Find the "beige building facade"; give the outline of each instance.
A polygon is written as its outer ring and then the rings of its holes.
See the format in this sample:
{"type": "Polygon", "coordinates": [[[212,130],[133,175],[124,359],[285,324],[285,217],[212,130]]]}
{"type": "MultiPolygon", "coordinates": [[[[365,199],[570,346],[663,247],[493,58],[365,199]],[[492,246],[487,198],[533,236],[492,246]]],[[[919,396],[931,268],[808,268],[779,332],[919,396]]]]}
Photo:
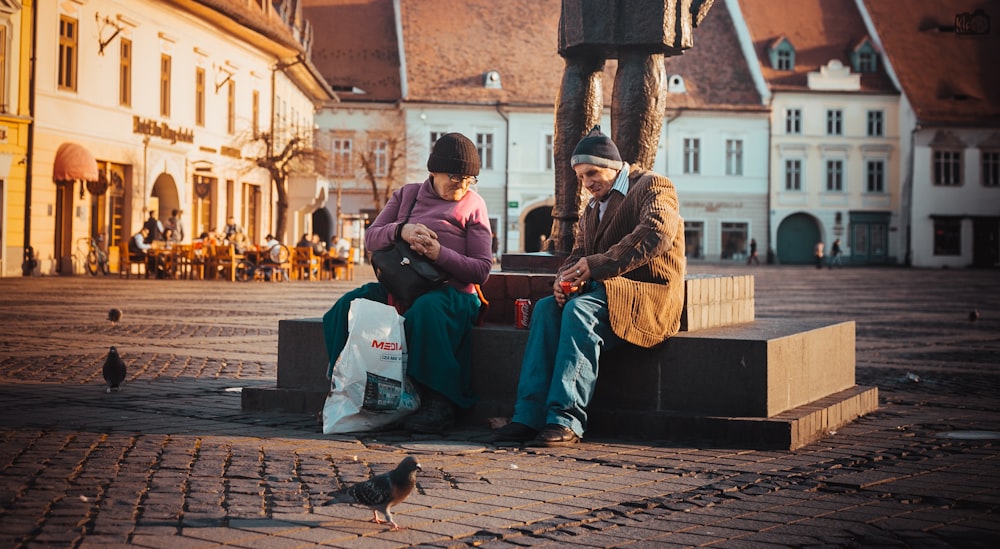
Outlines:
{"type": "MultiPolygon", "coordinates": [[[[306,59],[308,26],[298,26],[293,15],[275,13],[270,2],[220,1],[214,9],[189,1],[84,1],[43,2],[38,6],[35,129],[30,230],[39,275],[82,273],[87,238],[103,241],[114,265],[119,247],[136,232],[151,214],[163,222],[179,209],[185,242],[223,226],[232,216],[254,243],[273,230],[277,197],[267,170],[257,165],[256,159],[270,156],[260,135],[274,135],[272,149],[279,149],[294,135],[312,136],[315,109],[336,97],[306,59]]],[[[314,209],[325,202],[326,184],[313,177],[295,178],[290,194],[314,209]]],[[[286,239],[292,239],[305,217],[293,204],[286,239]]]]}

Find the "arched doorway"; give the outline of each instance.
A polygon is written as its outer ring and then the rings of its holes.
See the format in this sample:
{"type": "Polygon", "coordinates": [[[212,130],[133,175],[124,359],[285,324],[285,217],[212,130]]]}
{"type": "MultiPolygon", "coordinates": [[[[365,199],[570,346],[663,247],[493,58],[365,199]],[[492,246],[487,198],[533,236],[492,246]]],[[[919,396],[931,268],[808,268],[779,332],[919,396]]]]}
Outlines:
{"type": "Polygon", "coordinates": [[[149,209],[155,209],[157,218],[162,222],[168,219],[173,209],[181,209],[179,201],[179,197],[176,184],[174,179],[170,174],[163,172],[156,177],[151,193],[151,199],[149,209]]]}
{"type": "Polygon", "coordinates": [[[548,238],[552,225],[552,218],[551,213],[553,208],[550,204],[549,206],[540,206],[527,213],[524,218],[524,252],[536,252],[541,251],[541,242],[542,238],[548,238]]]}
{"type": "Polygon", "coordinates": [[[812,216],[804,213],[797,213],[787,217],[780,223],[777,233],[777,251],[779,263],[784,264],[812,264],[815,260],[813,255],[816,242],[822,239],[818,221],[812,216]]]}
{"type": "Polygon", "coordinates": [[[323,207],[313,211],[311,219],[312,223],[313,233],[319,235],[320,239],[328,245],[335,231],[332,214],[327,208],[323,207]]]}

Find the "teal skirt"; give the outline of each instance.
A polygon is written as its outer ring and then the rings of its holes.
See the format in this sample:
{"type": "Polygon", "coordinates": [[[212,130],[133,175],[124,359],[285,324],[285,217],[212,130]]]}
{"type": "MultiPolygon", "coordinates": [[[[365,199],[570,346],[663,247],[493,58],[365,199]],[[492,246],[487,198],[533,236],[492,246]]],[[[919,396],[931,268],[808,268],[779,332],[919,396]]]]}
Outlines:
{"type": "MultiPolygon", "coordinates": [[[[450,286],[431,291],[417,299],[404,314],[404,328],[407,344],[407,372],[416,382],[445,396],[460,408],[470,408],[477,400],[471,389],[471,363],[472,357],[471,330],[478,317],[481,303],[477,295],[461,292],[450,286]]],[[[389,303],[389,295],[380,284],[373,281],[344,294],[323,317],[324,338],[330,360],[326,377],[332,378],[333,367],[346,344],[348,333],[348,314],[352,300],[362,298],[384,303],[389,303]]]]}

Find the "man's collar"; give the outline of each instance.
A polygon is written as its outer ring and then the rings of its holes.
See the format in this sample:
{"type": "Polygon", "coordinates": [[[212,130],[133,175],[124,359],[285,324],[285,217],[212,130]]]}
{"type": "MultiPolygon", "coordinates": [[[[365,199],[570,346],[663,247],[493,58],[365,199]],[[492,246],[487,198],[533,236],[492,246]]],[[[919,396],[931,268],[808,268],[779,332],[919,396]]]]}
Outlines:
{"type": "MultiPolygon", "coordinates": [[[[613,191],[617,191],[624,196],[626,196],[630,188],[629,171],[629,163],[624,163],[623,168],[618,173],[611,189],[603,201],[607,201],[613,191]]],[[[589,207],[595,207],[598,203],[598,201],[591,199],[589,207]]]]}

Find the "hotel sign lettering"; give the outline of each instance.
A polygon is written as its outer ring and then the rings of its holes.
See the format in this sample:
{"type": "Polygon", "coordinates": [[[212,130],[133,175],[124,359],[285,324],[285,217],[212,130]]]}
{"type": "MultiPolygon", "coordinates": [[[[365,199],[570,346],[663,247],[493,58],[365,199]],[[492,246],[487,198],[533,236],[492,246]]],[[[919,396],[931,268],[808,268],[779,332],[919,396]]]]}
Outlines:
{"type": "Polygon", "coordinates": [[[133,116],[133,133],[162,138],[174,144],[178,142],[187,143],[193,143],[194,139],[193,130],[184,128],[174,129],[164,123],[142,118],[138,116],[133,116]]]}

